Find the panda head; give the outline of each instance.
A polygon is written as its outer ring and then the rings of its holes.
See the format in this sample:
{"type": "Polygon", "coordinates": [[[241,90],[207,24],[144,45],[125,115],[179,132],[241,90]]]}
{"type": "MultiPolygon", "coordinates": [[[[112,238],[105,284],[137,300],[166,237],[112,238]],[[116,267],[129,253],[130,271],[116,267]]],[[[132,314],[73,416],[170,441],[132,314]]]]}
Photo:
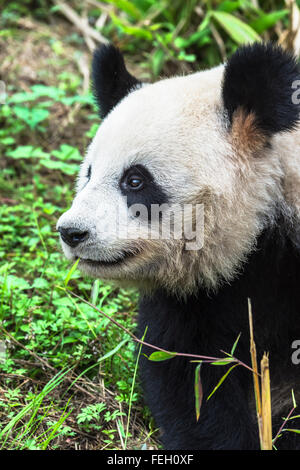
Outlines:
{"type": "Polygon", "coordinates": [[[79,267],[88,274],[96,277],[129,282],[147,288],[162,287],[178,293],[192,292],[199,285],[214,289],[222,280],[228,281],[233,278],[253,248],[260,233],[275,220],[279,210],[284,211],[285,201],[282,192],[283,171],[280,156],[273,145],[274,135],[295,129],[299,118],[299,106],[292,101],[293,85],[300,77],[295,59],[278,47],[271,44],[258,43],[240,48],[225,65],[189,75],[165,79],[153,84],[142,84],[127,71],[121,53],[112,46],[104,46],[95,52],[93,62],[93,88],[103,121],[83,160],[77,184],[77,194],[70,209],[60,217],[57,225],[65,255],[70,259],[80,258],[79,267]],[[193,228],[186,236],[183,221],[181,235],[175,235],[175,227],[181,219],[193,228]],[[163,236],[162,223],[169,219],[169,236],[163,236]],[[202,242],[198,243],[197,235],[201,234],[202,242]]]}

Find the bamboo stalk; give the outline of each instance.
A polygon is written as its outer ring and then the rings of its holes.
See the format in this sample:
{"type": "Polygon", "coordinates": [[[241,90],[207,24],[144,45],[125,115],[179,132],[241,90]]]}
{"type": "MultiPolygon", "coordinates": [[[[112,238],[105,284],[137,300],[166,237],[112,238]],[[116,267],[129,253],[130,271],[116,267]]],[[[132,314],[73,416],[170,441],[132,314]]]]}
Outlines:
{"type": "Polygon", "coordinates": [[[253,372],[253,380],[255,397],[257,418],[259,431],[259,436],[261,448],[263,443],[262,436],[262,408],[260,388],[257,361],[256,346],[254,340],[253,329],[253,325],[252,308],[251,301],[248,297],[248,310],[249,318],[250,340],[250,348],[251,360],[253,372]]]}
{"type": "Polygon", "coordinates": [[[272,450],[272,428],[271,405],[270,378],[269,367],[269,360],[268,356],[265,352],[261,361],[261,381],[262,403],[262,450],[272,450]]]}

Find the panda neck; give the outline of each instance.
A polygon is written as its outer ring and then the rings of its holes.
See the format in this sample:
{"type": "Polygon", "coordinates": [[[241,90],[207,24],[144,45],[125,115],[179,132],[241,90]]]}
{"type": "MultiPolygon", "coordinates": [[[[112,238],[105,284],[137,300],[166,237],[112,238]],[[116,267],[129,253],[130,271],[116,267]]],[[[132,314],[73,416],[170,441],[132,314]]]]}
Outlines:
{"type": "Polygon", "coordinates": [[[157,346],[179,352],[199,353],[199,344],[203,346],[202,351],[207,354],[210,350],[215,356],[218,348],[228,351],[240,332],[247,338],[247,354],[249,329],[248,320],[248,297],[251,301],[254,320],[254,328],[257,335],[258,346],[267,349],[272,347],[271,341],[275,339],[274,329],[281,335],[291,336],[286,339],[289,348],[292,340],[300,336],[300,331],[296,332],[300,310],[300,261],[295,247],[286,235],[283,235],[280,228],[265,231],[260,237],[257,244],[257,249],[251,254],[240,275],[229,284],[223,286],[215,293],[209,293],[203,288],[199,288],[198,292],[183,301],[161,290],[157,290],[151,297],[144,296],[141,300],[139,322],[139,333],[143,334],[148,326],[147,341],[157,346]],[[290,335],[290,325],[294,325],[294,338],[290,335]]]}

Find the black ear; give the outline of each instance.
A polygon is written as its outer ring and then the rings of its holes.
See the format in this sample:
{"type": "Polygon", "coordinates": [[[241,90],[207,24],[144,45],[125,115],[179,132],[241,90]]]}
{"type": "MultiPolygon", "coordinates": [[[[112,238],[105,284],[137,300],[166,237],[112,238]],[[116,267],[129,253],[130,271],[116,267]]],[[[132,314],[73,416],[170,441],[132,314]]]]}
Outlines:
{"type": "Polygon", "coordinates": [[[300,79],[299,69],[294,57],[278,46],[271,43],[254,43],[254,44],[242,47],[235,52],[225,67],[222,92],[224,105],[228,113],[230,123],[232,123],[234,112],[240,107],[246,114],[253,113],[255,118],[256,126],[267,135],[282,131],[294,129],[299,120],[300,105],[293,103],[292,96],[294,90],[292,86],[293,82],[300,79]]]}
{"type": "Polygon", "coordinates": [[[140,85],[141,83],[127,71],[122,54],[118,49],[111,45],[103,45],[94,52],[92,66],[92,72],[93,92],[100,110],[100,115],[103,119],[118,102],[124,98],[132,89],[140,85]]]}

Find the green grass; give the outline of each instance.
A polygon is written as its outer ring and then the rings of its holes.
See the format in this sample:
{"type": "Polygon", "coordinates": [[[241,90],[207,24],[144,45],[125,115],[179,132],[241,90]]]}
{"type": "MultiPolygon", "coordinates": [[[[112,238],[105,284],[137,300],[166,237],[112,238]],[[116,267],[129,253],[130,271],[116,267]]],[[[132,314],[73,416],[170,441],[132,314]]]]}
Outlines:
{"type": "MultiPolygon", "coordinates": [[[[97,445],[101,447],[121,447],[122,435],[120,430],[127,426],[119,420],[127,413],[119,410],[137,401],[137,395],[131,388],[135,370],[134,344],[115,327],[86,303],[75,300],[65,290],[66,286],[92,302],[107,314],[112,315],[130,330],[134,330],[137,299],[136,292],[122,290],[101,281],[83,278],[77,270],[71,268],[61,252],[55,227],[57,219],[70,204],[73,196],[73,180],[82,158],[77,147],[59,142],[47,152],[40,143],[47,128],[49,114],[44,116],[43,123],[33,123],[31,117],[41,105],[47,86],[36,97],[33,92],[12,94],[10,100],[0,108],[1,134],[0,147],[5,157],[5,165],[1,173],[0,238],[0,339],[6,346],[5,360],[0,361],[3,387],[0,392],[0,446],[13,449],[56,448],[61,439],[75,440],[83,433],[86,438],[97,430],[97,445]],[[98,411],[107,390],[113,394],[103,416],[98,411]],[[15,113],[15,103],[21,100],[33,113],[15,113]],[[18,139],[23,140],[27,136],[38,143],[34,145],[15,145],[18,139]],[[72,417],[76,431],[71,431],[66,423],[72,417]],[[55,396],[56,387],[63,396],[55,396]],[[74,391],[81,393],[80,397],[73,396],[74,391]],[[82,418],[89,409],[88,419],[82,418]],[[39,383],[32,392],[32,385],[39,383]]],[[[49,86],[49,110],[60,96],[58,90],[49,86]]],[[[94,111],[90,95],[81,102],[91,117],[94,111]]],[[[90,125],[93,134],[96,122],[95,118],[90,125]]],[[[88,130],[85,144],[92,136],[88,130]]],[[[78,103],[78,98],[67,105],[78,103]]]]}

